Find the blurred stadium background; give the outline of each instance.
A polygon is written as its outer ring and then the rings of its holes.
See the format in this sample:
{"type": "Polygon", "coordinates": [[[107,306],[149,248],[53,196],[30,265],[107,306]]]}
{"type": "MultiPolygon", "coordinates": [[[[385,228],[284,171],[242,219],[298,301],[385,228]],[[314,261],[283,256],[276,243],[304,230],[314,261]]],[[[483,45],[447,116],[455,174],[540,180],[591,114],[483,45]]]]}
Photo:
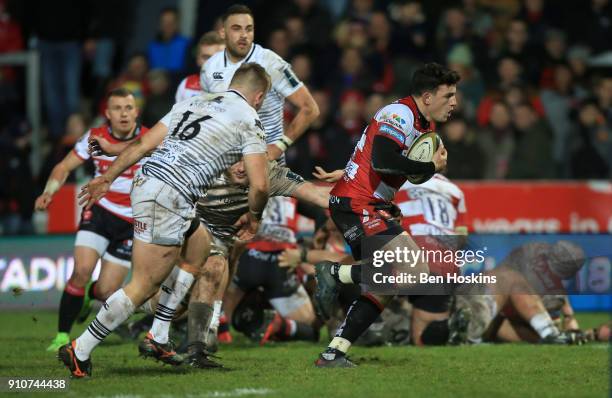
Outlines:
{"type": "MultiPolygon", "coordinates": [[[[589,253],[610,253],[612,226],[612,5],[609,0],[431,0],[425,1],[407,0],[244,0],[255,11],[256,41],[290,61],[297,76],[308,85],[322,112],[319,118],[286,154],[289,166],[309,179],[316,164],[328,170],[343,168],[370,116],[385,102],[408,95],[411,71],[423,61],[443,62],[460,72],[459,109],[440,131],[449,153],[449,177],[457,181],[466,194],[471,234],[494,234],[488,263],[476,265],[482,269],[501,259],[511,247],[529,239],[557,240],[560,234],[572,234],[589,253]]],[[[75,192],[90,177],[91,169],[80,169],[58,193],[48,212],[33,213],[33,204],[54,165],[61,160],[87,128],[103,124],[104,93],[122,85],[137,94],[143,125],[152,126],[173,104],[177,84],[186,75],[197,72],[192,50],[202,33],[219,28],[218,16],[234,1],[160,0],[0,0],[0,309],[55,308],[72,266],[73,235],[80,217],[75,192]],[[160,62],[154,51],[171,41],[180,45],[168,47],[173,62],[160,62]]],[[[576,310],[611,310],[609,256],[588,263],[575,280],[572,302],[576,310]]],[[[285,108],[286,121],[292,118],[292,108],[285,108]]],[[[309,223],[303,222],[303,233],[308,233],[309,223]]]]}

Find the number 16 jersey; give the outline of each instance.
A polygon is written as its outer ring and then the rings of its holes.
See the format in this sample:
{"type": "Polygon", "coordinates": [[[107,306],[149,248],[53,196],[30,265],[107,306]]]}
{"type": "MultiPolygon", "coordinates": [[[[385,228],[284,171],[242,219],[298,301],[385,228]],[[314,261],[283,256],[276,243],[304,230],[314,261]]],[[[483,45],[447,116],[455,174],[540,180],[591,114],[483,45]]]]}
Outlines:
{"type": "Polygon", "coordinates": [[[160,180],[171,186],[194,203],[200,198],[217,177],[230,166],[240,160],[243,154],[266,153],[265,133],[255,110],[238,91],[231,90],[226,92],[213,94],[203,94],[175,104],[172,109],[160,122],[168,127],[168,132],[164,140],[152,154],[150,158],[142,167],[142,173],[160,180]]]}

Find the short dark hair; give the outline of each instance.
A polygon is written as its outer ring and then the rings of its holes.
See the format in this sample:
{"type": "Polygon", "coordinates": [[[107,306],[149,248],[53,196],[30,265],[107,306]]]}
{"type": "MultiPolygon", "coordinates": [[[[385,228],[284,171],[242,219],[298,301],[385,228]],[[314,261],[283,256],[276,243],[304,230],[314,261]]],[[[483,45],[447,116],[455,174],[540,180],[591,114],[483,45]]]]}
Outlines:
{"type": "Polygon", "coordinates": [[[160,16],[166,13],[170,13],[174,14],[177,18],[179,17],[179,13],[177,8],[175,7],[166,7],[162,9],[159,14],[160,16]]]}
{"type": "Polygon", "coordinates": [[[437,63],[428,63],[417,69],[414,73],[412,78],[411,87],[412,93],[416,95],[422,95],[425,91],[435,92],[440,85],[456,85],[460,78],[457,72],[449,69],[437,63]]]}
{"type": "Polygon", "coordinates": [[[223,23],[225,23],[228,18],[232,15],[241,14],[247,14],[251,16],[254,20],[254,15],[249,7],[243,4],[234,4],[228,8],[222,16],[221,18],[223,23]]]}
{"type": "Polygon", "coordinates": [[[122,87],[118,87],[108,92],[107,97],[107,101],[112,97],[120,97],[124,98],[130,96],[134,96],[133,92],[126,88],[122,87]]]}
{"type": "Polygon", "coordinates": [[[266,71],[264,67],[254,62],[247,63],[243,63],[235,72],[230,83],[230,88],[234,83],[242,85],[249,85],[254,88],[263,90],[264,92],[268,92],[271,86],[271,80],[269,75],[266,71]]]}

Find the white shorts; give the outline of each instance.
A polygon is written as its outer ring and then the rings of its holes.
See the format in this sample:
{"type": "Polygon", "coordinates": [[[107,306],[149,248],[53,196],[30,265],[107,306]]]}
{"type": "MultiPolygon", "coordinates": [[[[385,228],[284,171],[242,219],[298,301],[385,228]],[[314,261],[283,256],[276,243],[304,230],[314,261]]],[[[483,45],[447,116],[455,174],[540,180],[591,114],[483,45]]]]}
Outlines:
{"type": "Polygon", "coordinates": [[[138,173],[134,178],[131,196],[134,224],[134,238],[147,243],[168,246],[180,246],[184,243],[185,235],[195,215],[195,204],[190,201],[169,185],[155,178],[138,173]]]}

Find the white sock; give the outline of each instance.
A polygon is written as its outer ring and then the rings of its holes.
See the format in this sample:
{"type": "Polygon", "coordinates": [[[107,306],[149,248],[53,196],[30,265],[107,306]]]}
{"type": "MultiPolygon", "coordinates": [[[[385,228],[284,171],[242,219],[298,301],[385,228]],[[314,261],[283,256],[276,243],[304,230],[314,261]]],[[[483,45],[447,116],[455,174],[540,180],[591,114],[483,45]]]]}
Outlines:
{"type": "Polygon", "coordinates": [[[559,334],[559,331],[552,320],[550,316],[547,312],[543,312],[538,314],[531,318],[529,322],[532,327],[538,334],[540,338],[544,338],[552,334],[559,334]]]}
{"type": "Polygon", "coordinates": [[[212,330],[215,335],[217,333],[220,320],[221,311],[222,305],[222,300],[215,300],[213,304],[213,312],[209,329],[212,330]]]}
{"type": "Polygon", "coordinates": [[[168,342],[169,338],[169,331],[170,325],[175,313],[176,309],[190,289],[195,279],[194,275],[179,268],[173,285],[162,284],[160,298],[155,312],[154,319],[150,332],[157,343],[164,344],[168,342]]]}
{"type": "Polygon", "coordinates": [[[354,282],[351,277],[351,272],[352,266],[350,265],[342,265],[339,267],[338,276],[339,280],[344,284],[354,284],[354,282]]]}
{"type": "Polygon", "coordinates": [[[332,340],[329,344],[328,347],[329,348],[335,349],[345,354],[349,349],[351,345],[351,342],[344,338],[336,336],[332,340]]]}
{"type": "Polygon", "coordinates": [[[86,330],[76,341],[75,354],[79,360],[85,360],[89,358],[93,349],[101,342],[116,328],[120,325],[132,315],[135,308],[132,302],[122,288],[113,293],[103,305],[95,318],[86,330]]]}
{"type": "Polygon", "coordinates": [[[289,329],[287,332],[288,337],[289,336],[293,336],[296,334],[297,330],[297,323],[295,320],[291,319],[287,319],[288,323],[289,329]]]}

